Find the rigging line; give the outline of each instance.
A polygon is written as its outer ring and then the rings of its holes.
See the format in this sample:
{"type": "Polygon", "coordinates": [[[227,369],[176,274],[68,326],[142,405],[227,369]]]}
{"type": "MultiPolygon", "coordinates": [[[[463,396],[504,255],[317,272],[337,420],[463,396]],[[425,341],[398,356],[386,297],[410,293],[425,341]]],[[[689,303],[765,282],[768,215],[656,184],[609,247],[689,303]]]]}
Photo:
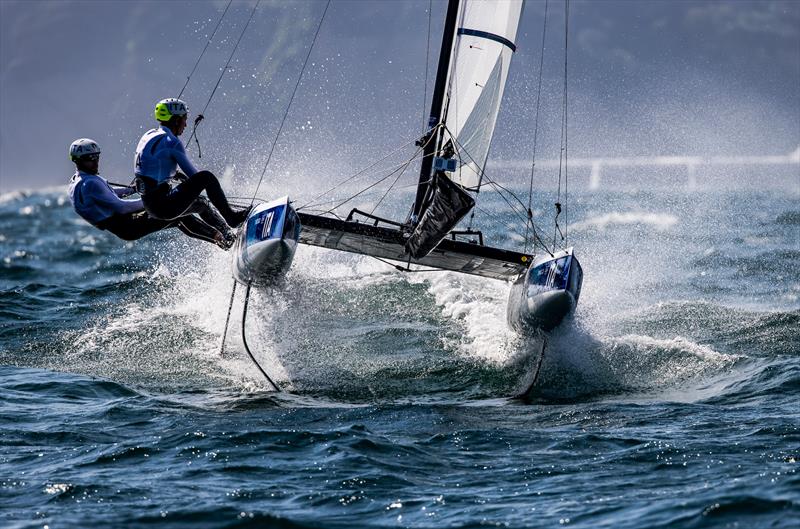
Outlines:
{"type": "Polygon", "coordinates": [[[400,171],[395,179],[383,195],[378,201],[372,209],[369,215],[373,215],[377,208],[392,190],[398,181],[406,171],[410,164],[415,160],[421,149],[418,149],[414,154],[405,164],[400,171]]]}
{"type": "Polygon", "coordinates": [[[476,167],[480,168],[481,180],[483,180],[485,176],[488,183],[502,189],[511,195],[523,207],[523,213],[520,213],[510,202],[506,201],[514,212],[527,219],[527,215],[524,213],[525,205],[517,195],[490,178],[486,177],[485,171],[472,156],[457,140],[452,134],[450,130],[445,126],[445,130],[447,131],[456,150],[456,153],[461,160],[461,152],[463,151],[472,163],[474,163],[476,167]]]}
{"type": "Polygon", "coordinates": [[[387,265],[392,267],[401,272],[411,273],[424,272],[442,272],[448,270],[439,269],[435,268],[425,269],[420,269],[414,270],[410,268],[410,266],[403,267],[392,263],[387,260],[371,255],[367,255],[387,265]]]}
{"type": "Polygon", "coordinates": [[[522,206],[524,211],[518,211],[517,206],[507,199],[503,193],[503,190],[513,196],[519,203],[519,199],[515,196],[506,188],[500,184],[494,181],[488,180],[487,183],[493,186],[497,190],[499,195],[503,198],[515,214],[519,215],[527,224],[527,216],[524,210],[524,203],[522,206]]]}
{"type": "MultiPolygon", "coordinates": [[[[513,212],[521,217],[525,222],[527,226],[531,221],[524,212],[520,213],[516,208],[505,196],[501,191],[504,191],[511,195],[524,209],[525,205],[515,193],[489,178],[486,178],[486,182],[491,185],[495,186],[500,196],[509,206],[513,212]]],[[[443,128],[448,134],[456,151],[457,156],[461,159],[461,152],[465,153],[472,163],[479,167],[481,172],[481,180],[486,177],[485,172],[466,149],[457,140],[447,126],[442,123],[443,128]]],[[[537,238],[545,251],[552,255],[552,253],[536,234],[537,238]]],[[[534,225],[534,235],[536,233],[534,225]]]]}
{"type": "MultiPolygon", "coordinates": [[[[510,190],[502,186],[497,182],[493,180],[486,175],[485,169],[481,167],[478,163],[466,149],[453,135],[451,131],[445,125],[445,130],[449,135],[459,160],[463,160],[461,154],[463,152],[475,166],[479,168],[480,172],[479,176],[481,183],[485,177],[487,182],[488,183],[500,187],[516,199],[524,210],[525,205],[517,195],[510,190]]],[[[515,212],[519,214],[513,206],[512,207],[515,212]]],[[[520,214],[525,217],[524,213],[520,214]]]]}
{"type": "MultiPolygon", "coordinates": [[[[335,202],[342,199],[340,198],[336,198],[327,201],[317,202],[309,202],[295,209],[297,211],[311,207],[315,207],[324,204],[335,202]]],[[[387,177],[392,175],[396,173],[397,171],[416,159],[417,158],[412,158],[411,160],[403,162],[389,168],[389,172],[387,177]]],[[[317,196],[314,200],[322,197],[325,193],[322,195],[317,196]]],[[[418,158],[421,159],[425,158],[427,156],[422,156],[418,158]]],[[[417,188],[417,183],[412,186],[417,188]]],[[[378,183],[386,179],[382,178],[378,183]]],[[[424,182],[429,184],[430,181],[424,182]]]]}
{"type": "MultiPolygon", "coordinates": [[[[521,214],[512,203],[503,195],[503,190],[510,195],[525,209],[525,205],[515,193],[490,178],[486,177],[485,170],[481,168],[481,181],[485,178],[487,183],[495,187],[499,195],[509,206],[511,210],[525,220],[526,226],[530,223],[534,230],[535,238],[539,240],[544,250],[551,255],[553,254],[542,241],[535,230],[535,227],[532,223],[532,219],[528,217],[524,210],[521,214]]],[[[460,159],[460,152],[463,151],[470,160],[477,166],[479,166],[469,152],[453,137],[452,133],[445,126],[445,130],[449,133],[460,159]]]]}
{"type": "Polygon", "coordinates": [[[198,125],[204,118],[204,114],[209,106],[223,78],[229,67],[231,61],[249,25],[252,20],[261,0],[258,0],[253,8],[247,21],[243,28],[227,61],[221,72],[219,77],[201,113],[196,117],[192,132],[187,142],[190,144],[192,139],[196,136],[196,130],[198,125]]]}
{"type": "MultiPolygon", "coordinates": [[[[562,211],[561,198],[562,166],[563,165],[564,178],[566,181],[566,130],[567,122],[566,118],[567,106],[567,62],[568,40],[568,28],[569,0],[565,0],[565,14],[564,57],[564,80],[562,96],[561,138],[560,146],[558,180],[558,190],[557,201],[555,205],[556,209],[554,220],[553,247],[556,247],[557,234],[561,234],[562,241],[566,241],[566,235],[562,232],[558,222],[558,217],[562,211]]],[[[566,201],[566,190],[565,192],[565,203],[566,201]]]]}
{"type": "Polygon", "coordinates": [[[428,15],[428,27],[427,36],[426,53],[425,68],[424,89],[422,109],[422,134],[424,135],[427,131],[426,107],[427,103],[427,89],[429,70],[430,41],[431,31],[432,7],[433,0],[429,0],[428,15]]]}
{"type": "MultiPolygon", "coordinates": [[[[475,209],[479,210],[482,214],[495,220],[506,225],[507,228],[516,235],[521,236],[521,234],[513,225],[508,223],[505,219],[482,208],[476,205],[475,209]]],[[[534,234],[534,241],[538,241],[543,250],[544,250],[552,257],[553,253],[547,246],[538,234],[538,230],[534,227],[533,236],[534,234]]]]}
{"type": "MultiPolygon", "coordinates": [[[[351,176],[347,178],[333,187],[311,199],[310,201],[299,208],[297,210],[313,205],[313,202],[333,191],[345,184],[353,180],[372,168],[404,149],[418,140],[414,139],[407,142],[385,156],[360,170],[351,176]]],[[[430,142],[433,135],[431,135],[425,145],[430,142]]]]}
{"type": "MultiPolygon", "coordinates": [[[[525,213],[520,213],[516,208],[505,196],[502,191],[504,191],[511,195],[524,209],[525,205],[517,195],[497,182],[487,177],[483,168],[481,168],[481,181],[485,177],[488,184],[495,186],[500,197],[508,204],[512,211],[524,219],[526,224],[530,223],[533,230],[534,237],[548,254],[552,256],[553,252],[549,249],[538,234],[535,226],[525,213]]],[[[444,126],[445,130],[449,135],[458,156],[460,160],[462,150],[470,160],[479,168],[479,165],[465,148],[454,138],[452,133],[448,127],[444,126]]],[[[476,204],[476,208],[485,211],[476,204]]]]}
{"type": "MultiPolygon", "coordinates": [[[[525,221],[527,234],[527,227],[529,223],[532,225],[532,218],[528,217],[523,210],[521,214],[512,203],[503,195],[502,190],[510,194],[522,206],[524,211],[525,206],[516,194],[506,188],[498,183],[487,177],[486,181],[497,189],[499,195],[508,205],[513,212],[521,217],[525,221]]],[[[476,167],[480,167],[471,155],[457,140],[449,129],[445,125],[445,130],[449,135],[457,155],[461,160],[461,152],[463,151],[476,167]]],[[[551,253],[538,236],[535,231],[535,226],[533,226],[535,235],[542,245],[543,249],[552,255],[551,253]]],[[[481,167],[481,181],[486,177],[485,170],[481,167]]],[[[471,216],[469,225],[471,230],[472,220],[471,216]]],[[[475,206],[477,209],[477,202],[475,206]]]]}
{"type": "Polygon", "coordinates": [[[327,0],[324,10],[304,61],[301,70],[284,114],[269,153],[257,185],[252,197],[254,201],[267,170],[279,138],[287,118],[307,65],[317,39],[325,17],[330,5],[331,0],[327,0]]]}
{"type": "MultiPolygon", "coordinates": [[[[325,210],[319,209],[310,209],[315,207],[334,203],[342,199],[340,198],[335,199],[319,202],[315,204],[311,204],[307,206],[303,206],[302,208],[297,208],[296,211],[303,209],[310,211],[316,211],[321,212],[325,210]]],[[[405,189],[416,188],[418,184],[414,183],[409,185],[399,186],[395,187],[394,189],[399,191],[405,189]]],[[[363,197],[368,197],[376,195],[382,192],[378,190],[370,193],[366,193],[361,195],[363,197]]],[[[425,183],[430,183],[430,181],[426,181],[425,183]]]]}
{"type": "Polygon", "coordinates": [[[375,182],[353,195],[346,199],[324,213],[330,213],[337,209],[348,202],[349,202],[361,195],[366,191],[376,186],[386,180],[399,171],[404,168],[401,166],[375,182]]]}
{"type": "MultiPolygon", "coordinates": [[[[538,240],[543,249],[550,255],[553,256],[553,251],[550,250],[538,234],[531,218],[525,212],[521,213],[515,207],[505,196],[502,191],[504,191],[511,195],[524,209],[525,205],[515,193],[498,183],[487,177],[486,182],[496,188],[501,198],[508,204],[512,211],[524,219],[526,224],[526,231],[528,224],[532,227],[535,240],[538,240]]],[[[448,132],[460,158],[460,154],[459,147],[477,167],[478,164],[465,148],[459,144],[447,127],[444,128],[448,132]]],[[[486,177],[484,169],[481,169],[481,180],[486,177]]]]}
{"type": "Polygon", "coordinates": [[[564,238],[565,247],[568,243],[569,211],[568,204],[568,74],[568,32],[569,10],[569,0],[566,0],[565,11],[565,45],[564,68],[564,163],[565,185],[565,192],[564,211],[565,215],[564,238]]]}
{"type": "Polygon", "coordinates": [[[177,97],[179,100],[182,95],[188,84],[192,76],[196,70],[202,58],[206,52],[209,46],[217,32],[233,0],[229,0],[212,33],[203,49],[190,73],[187,77],[184,85],[177,97]]]}
{"type": "MultiPolygon", "coordinates": [[[[476,205],[475,208],[482,212],[485,215],[506,224],[506,226],[510,231],[519,236],[522,234],[516,230],[513,226],[508,224],[504,219],[496,215],[489,212],[481,207],[476,205]]],[[[539,230],[537,230],[535,226],[532,226],[533,230],[534,242],[534,248],[535,246],[535,241],[538,241],[542,249],[552,256],[553,252],[548,248],[546,244],[539,235],[539,230]]]]}
{"type": "MultiPolygon", "coordinates": [[[[538,133],[538,128],[543,72],[543,64],[546,38],[547,20],[549,0],[545,0],[545,6],[543,28],[538,81],[534,129],[533,146],[532,161],[530,175],[529,191],[527,212],[530,223],[533,223],[531,210],[532,202],[532,190],[534,178],[538,133]]],[[[526,223],[525,246],[525,251],[527,251],[528,239],[528,228],[526,223]]]]}
{"type": "MultiPolygon", "coordinates": [[[[535,226],[531,223],[532,232],[534,237],[534,240],[539,242],[541,246],[549,255],[553,256],[553,251],[551,251],[541,238],[538,233],[538,231],[535,226]]],[[[498,191],[498,195],[507,203],[512,210],[523,218],[527,224],[530,221],[526,217],[518,212],[511,203],[505,197],[502,193],[498,191]]],[[[486,214],[486,210],[483,209],[476,205],[475,207],[486,214]]],[[[522,235],[521,234],[512,229],[510,230],[518,235],[522,235]]]]}
{"type": "Polygon", "coordinates": [[[504,219],[500,216],[489,211],[481,207],[476,205],[474,209],[478,210],[483,215],[495,221],[499,224],[503,224],[507,227],[509,231],[513,233],[514,235],[521,236],[521,233],[515,228],[513,224],[504,219]]]}

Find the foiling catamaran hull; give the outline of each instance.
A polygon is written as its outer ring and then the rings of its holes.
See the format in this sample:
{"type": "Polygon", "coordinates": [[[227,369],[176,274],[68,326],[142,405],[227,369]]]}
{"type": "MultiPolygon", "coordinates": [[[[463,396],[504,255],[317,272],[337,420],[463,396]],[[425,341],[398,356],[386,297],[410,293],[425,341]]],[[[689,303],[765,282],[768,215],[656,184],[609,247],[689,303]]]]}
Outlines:
{"type": "Polygon", "coordinates": [[[274,284],[282,279],[291,266],[298,242],[301,228],[298,218],[287,197],[282,198],[256,206],[249,215],[244,228],[240,232],[234,250],[233,277],[239,282],[245,285],[268,286],[274,284]]]}
{"type": "Polygon", "coordinates": [[[569,249],[535,260],[525,273],[520,275],[511,287],[507,309],[507,320],[510,327],[521,334],[526,334],[552,330],[574,312],[579,299],[583,275],[581,265],[573,254],[573,248],[569,249]]]}

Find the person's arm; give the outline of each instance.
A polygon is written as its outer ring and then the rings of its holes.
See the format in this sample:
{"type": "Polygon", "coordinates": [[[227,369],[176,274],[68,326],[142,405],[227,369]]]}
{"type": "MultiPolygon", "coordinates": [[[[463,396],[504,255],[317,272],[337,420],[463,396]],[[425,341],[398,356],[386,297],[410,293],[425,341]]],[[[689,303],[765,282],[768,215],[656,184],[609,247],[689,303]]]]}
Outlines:
{"type": "Polygon", "coordinates": [[[118,197],[123,198],[133,194],[137,193],[137,191],[133,186],[118,187],[112,186],[111,188],[118,197]]]}
{"type": "Polygon", "coordinates": [[[183,143],[178,142],[174,147],[173,154],[182,172],[186,175],[191,176],[198,172],[189,159],[182,144],[183,143]]]}
{"type": "Polygon", "coordinates": [[[144,209],[141,199],[125,200],[121,198],[108,186],[98,181],[94,180],[86,183],[85,191],[92,200],[100,205],[106,206],[116,214],[125,214],[137,212],[144,209]]]}

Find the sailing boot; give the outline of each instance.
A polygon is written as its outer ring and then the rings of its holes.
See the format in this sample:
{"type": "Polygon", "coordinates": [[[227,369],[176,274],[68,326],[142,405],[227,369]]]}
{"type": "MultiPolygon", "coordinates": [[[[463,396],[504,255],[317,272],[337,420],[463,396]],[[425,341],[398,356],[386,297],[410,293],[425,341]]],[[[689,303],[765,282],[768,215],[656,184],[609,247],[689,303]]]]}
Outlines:
{"type": "Polygon", "coordinates": [[[233,228],[237,228],[246,221],[253,207],[247,207],[243,209],[238,211],[232,211],[230,217],[226,216],[225,219],[228,224],[233,228]]]}
{"type": "Polygon", "coordinates": [[[230,250],[235,243],[236,239],[236,235],[231,231],[227,231],[224,233],[217,233],[214,241],[217,246],[226,251],[230,250]]]}

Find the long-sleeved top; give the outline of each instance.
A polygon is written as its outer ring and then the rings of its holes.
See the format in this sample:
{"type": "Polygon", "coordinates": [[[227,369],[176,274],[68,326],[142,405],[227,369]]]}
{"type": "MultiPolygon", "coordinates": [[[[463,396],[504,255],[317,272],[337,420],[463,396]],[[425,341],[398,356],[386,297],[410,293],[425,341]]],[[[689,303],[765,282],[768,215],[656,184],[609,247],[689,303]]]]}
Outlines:
{"type": "Polygon", "coordinates": [[[76,212],[87,221],[94,225],[116,214],[126,214],[140,211],[144,209],[141,199],[124,200],[121,196],[132,193],[132,188],[112,188],[105,179],[99,176],[78,171],[73,175],[69,188],[70,199],[76,212]]]}
{"type": "Polygon", "coordinates": [[[135,175],[149,177],[159,183],[167,181],[175,175],[178,165],[184,174],[191,176],[198,172],[189,159],[182,143],[172,132],[168,127],[160,126],[159,128],[150,130],[142,136],[137,146],[135,158],[135,175]]]}

